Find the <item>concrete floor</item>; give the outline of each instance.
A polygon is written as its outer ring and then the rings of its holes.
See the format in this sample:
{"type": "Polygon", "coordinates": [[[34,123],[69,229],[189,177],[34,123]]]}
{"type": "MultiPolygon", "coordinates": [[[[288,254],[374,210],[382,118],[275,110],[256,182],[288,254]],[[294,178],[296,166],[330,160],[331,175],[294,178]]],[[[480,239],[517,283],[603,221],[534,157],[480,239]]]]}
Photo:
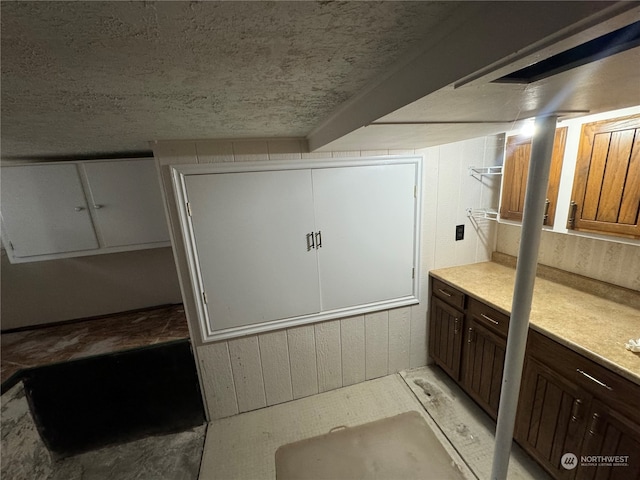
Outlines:
{"type": "MultiPolygon", "coordinates": [[[[485,479],[490,477],[494,438],[495,423],[454,383],[438,367],[423,367],[313,396],[219,420],[210,423],[205,444],[199,480],[226,479],[275,479],[275,451],[282,445],[323,434],[338,426],[355,426],[413,410],[419,411],[439,438],[454,461],[467,478],[485,479]]],[[[537,480],[550,478],[514,444],[509,472],[509,479],[537,480]]]]}
{"type": "Polygon", "coordinates": [[[15,480],[187,480],[197,480],[206,429],[206,425],[170,435],[151,436],[143,439],[123,444],[110,446],[60,460],[54,460],[40,438],[29,409],[21,381],[2,396],[2,404],[0,410],[2,427],[1,442],[1,471],[0,478],[15,480]]]}
{"type": "Polygon", "coordinates": [[[392,375],[320,394],[211,422],[208,427],[199,480],[227,479],[242,480],[267,480],[276,478],[275,465],[275,453],[278,447],[300,440],[324,434],[339,426],[356,426],[411,411],[418,411],[442,443],[452,460],[467,479],[476,478],[457,453],[450,445],[399,375],[392,375]]]}
{"type": "MultiPolygon", "coordinates": [[[[462,389],[437,366],[433,365],[402,372],[400,374],[450,443],[480,480],[490,478],[491,471],[496,424],[462,389]]],[[[551,478],[514,442],[512,448],[508,476],[509,480],[546,480],[551,478]]]]}
{"type": "MultiPolygon", "coordinates": [[[[495,424],[467,395],[437,367],[423,367],[294,401],[211,422],[207,428],[203,426],[178,434],[153,437],[97,450],[58,461],[53,460],[40,439],[30,414],[21,382],[2,396],[2,478],[52,480],[70,480],[143,479],[164,480],[275,479],[275,452],[280,446],[326,433],[338,426],[356,426],[410,411],[418,411],[429,425],[466,479],[484,479],[490,476],[495,424]]],[[[514,444],[509,473],[509,479],[535,480],[550,478],[514,444]]]]}

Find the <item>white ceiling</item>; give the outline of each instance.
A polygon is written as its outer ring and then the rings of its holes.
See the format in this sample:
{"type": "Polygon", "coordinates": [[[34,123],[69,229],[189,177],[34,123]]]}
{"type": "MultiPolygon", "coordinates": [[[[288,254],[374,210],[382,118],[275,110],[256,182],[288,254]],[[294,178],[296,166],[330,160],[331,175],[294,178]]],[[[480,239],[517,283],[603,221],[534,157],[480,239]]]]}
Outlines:
{"type": "Polygon", "coordinates": [[[554,110],[600,110],[640,104],[640,65],[638,49],[612,57],[596,69],[590,66],[527,86],[488,84],[497,74],[551,53],[562,44],[605,32],[640,19],[638,4],[609,2],[306,2],[1,2],[1,82],[2,158],[106,157],[148,151],[150,140],[202,138],[307,137],[313,149],[403,148],[424,146],[505,130],[505,125],[473,124],[363,126],[374,122],[511,120],[546,109],[561,92],[569,92],[554,110]],[[454,89],[455,82],[469,78],[472,82],[454,89]]]}

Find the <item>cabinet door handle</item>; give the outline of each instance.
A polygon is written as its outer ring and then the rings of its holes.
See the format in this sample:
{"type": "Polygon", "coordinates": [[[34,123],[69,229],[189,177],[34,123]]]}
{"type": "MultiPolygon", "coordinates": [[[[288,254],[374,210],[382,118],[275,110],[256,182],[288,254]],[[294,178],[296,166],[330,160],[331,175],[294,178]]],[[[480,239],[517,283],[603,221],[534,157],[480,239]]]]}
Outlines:
{"type": "Polygon", "coordinates": [[[580,369],[575,370],[590,380],[607,389],[610,391],[614,390],[603,382],[599,380],[580,369]]]}
{"type": "Polygon", "coordinates": [[[79,212],[85,210],[85,207],[79,206],[77,206],[73,209],[77,212],[79,212]]]}
{"type": "Polygon", "coordinates": [[[309,251],[314,248],[315,248],[314,239],[314,233],[312,232],[307,234],[306,235],[307,251],[309,251]]]}
{"type": "Polygon", "coordinates": [[[454,320],[454,335],[457,335],[459,332],[459,318],[456,317],[454,320]]]}
{"type": "Polygon", "coordinates": [[[550,204],[550,200],[546,198],[545,205],[543,221],[543,225],[547,225],[548,219],[548,215],[550,204]]]}
{"type": "Polygon", "coordinates": [[[573,403],[572,413],[571,417],[571,421],[574,422],[580,420],[581,416],[582,403],[583,403],[581,399],[575,399],[573,403]]]}
{"type": "Polygon", "coordinates": [[[599,434],[598,430],[600,417],[598,413],[594,413],[591,420],[591,424],[589,428],[589,434],[593,436],[599,434]]]}
{"type": "Polygon", "coordinates": [[[468,344],[471,344],[473,341],[473,327],[470,327],[468,331],[468,344]]]}
{"type": "Polygon", "coordinates": [[[499,322],[488,316],[484,314],[481,314],[481,318],[482,317],[487,320],[491,322],[496,325],[499,325],[499,322]]]}
{"type": "Polygon", "coordinates": [[[577,203],[572,200],[570,203],[569,215],[567,229],[571,229],[575,228],[576,214],[578,205],[577,204],[577,203]]]}
{"type": "Polygon", "coordinates": [[[315,235],[315,239],[316,247],[317,249],[322,247],[322,242],[321,231],[318,231],[315,235]]]}
{"type": "Polygon", "coordinates": [[[451,297],[452,295],[452,294],[440,288],[436,289],[443,294],[448,297],[451,297]]]}

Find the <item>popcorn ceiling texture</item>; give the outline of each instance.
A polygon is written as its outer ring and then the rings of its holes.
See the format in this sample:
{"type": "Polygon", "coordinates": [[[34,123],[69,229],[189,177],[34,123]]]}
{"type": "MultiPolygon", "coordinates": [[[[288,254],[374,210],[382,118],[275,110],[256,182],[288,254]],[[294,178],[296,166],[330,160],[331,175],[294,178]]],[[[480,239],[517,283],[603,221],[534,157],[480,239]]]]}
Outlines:
{"type": "Polygon", "coordinates": [[[148,150],[148,140],[169,139],[303,136],[344,102],[409,52],[423,46],[429,32],[459,8],[455,3],[441,2],[1,2],[2,68],[2,155],[3,159],[48,157],[70,155],[89,156],[107,153],[148,150]]]}

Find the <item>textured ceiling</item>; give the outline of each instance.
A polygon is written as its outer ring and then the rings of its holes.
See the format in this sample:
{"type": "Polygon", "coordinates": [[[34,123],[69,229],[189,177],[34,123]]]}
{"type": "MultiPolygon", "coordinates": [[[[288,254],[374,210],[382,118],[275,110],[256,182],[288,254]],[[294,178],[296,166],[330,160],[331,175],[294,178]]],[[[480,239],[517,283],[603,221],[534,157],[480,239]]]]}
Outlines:
{"type": "Polygon", "coordinates": [[[148,141],[155,139],[304,136],[335,109],[408,53],[420,47],[433,29],[453,15],[461,4],[446,2],[1,2],[1,82],[2,158],[43,158],[61,156],[96,156],[148,150],[148,141]]]}

